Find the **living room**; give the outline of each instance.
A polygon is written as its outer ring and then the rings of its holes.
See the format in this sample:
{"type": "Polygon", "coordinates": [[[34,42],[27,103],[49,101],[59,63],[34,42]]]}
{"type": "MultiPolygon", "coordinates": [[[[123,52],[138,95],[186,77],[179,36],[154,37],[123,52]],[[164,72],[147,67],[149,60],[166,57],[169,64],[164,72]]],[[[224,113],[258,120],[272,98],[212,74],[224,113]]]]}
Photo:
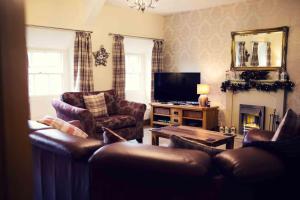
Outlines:
{"type": "Polygon", "coordinates": [[[300,44],[300,0],[182,0],[178,1],[164,0],[42,0],[20,0],[13,2],[4,0],[0,7],[2,31],[0,35],[1,61],[1,95],[0,172],[0,188],[5,188],[0,193],[0,199],[196,199],[241,199],[292,198],[293,183],[299,175],[296,170],[299,165],[299,131],[300,95],[298,86],[300,74],[298,67],[300,44]]]}

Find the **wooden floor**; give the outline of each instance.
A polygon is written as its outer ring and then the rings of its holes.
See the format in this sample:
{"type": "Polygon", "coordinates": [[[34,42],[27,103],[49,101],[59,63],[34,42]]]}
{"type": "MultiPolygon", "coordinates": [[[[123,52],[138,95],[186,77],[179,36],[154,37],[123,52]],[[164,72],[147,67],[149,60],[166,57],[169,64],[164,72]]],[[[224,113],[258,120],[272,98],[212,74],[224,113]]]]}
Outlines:
{"type": "MultiPolygon", "coordinates": [[[[143,143],[146,144],[152,145],[151,144],[151,132],[148,130],[152,127],[148,126],[145,126],[144,129],[144,136],[143,143]]],[[[235,138],[234,147],[235,148],[240,148],[242,145],[242,137],[239,136],[235,138]]],[[[159,141],[160,146],[167,146],[169,145],[169,141],[168,139],[160,138],[159,141]]],[[[217,148],[225,149],[225,145],[223,145],[217,148]]],[[[134,140],[133,142],[135,142],[134,140]]]]}

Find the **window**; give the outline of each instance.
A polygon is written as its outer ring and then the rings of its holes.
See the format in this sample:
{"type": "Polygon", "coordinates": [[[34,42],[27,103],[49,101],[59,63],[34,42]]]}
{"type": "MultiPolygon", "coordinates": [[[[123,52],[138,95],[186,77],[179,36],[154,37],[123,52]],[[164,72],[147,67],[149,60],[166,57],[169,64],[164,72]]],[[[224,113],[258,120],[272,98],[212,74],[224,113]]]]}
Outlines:
{"type": "Polygon", "coordinates": [[[61,94],[67,85],[66,79],[65,78],[66,74],[65,63],[65,52],[62,50],[51,50],[29,49],[28,53],[29,69],[28,68],[29,76],[29,94],[32,96],[41,96],[54,95],[61,94]]]}
{"type": "Polygon", "coordinates": [[[126,86],[125,90],[128,91],[137,91],[141,88],[143,83],[142,80],[143,75],[142,72],[142,67],[143,55],[141,54],[126,54],[125,59],[126,67],[125,86],[126,86]]]}
{"type": "MultiPolygon", "coordinates": [[[[147,104],[148,106],[151,101],[151,62],[152,54],[153,42],[154,41],[150,40],[131,38],[125,38],[124,42],[125,56],[125,96],[126,100],[131,101],[147,104]]],[[[150,108],[148,108],[145,115],[145,119],[148,119],[149,117],[150,108]]]]}

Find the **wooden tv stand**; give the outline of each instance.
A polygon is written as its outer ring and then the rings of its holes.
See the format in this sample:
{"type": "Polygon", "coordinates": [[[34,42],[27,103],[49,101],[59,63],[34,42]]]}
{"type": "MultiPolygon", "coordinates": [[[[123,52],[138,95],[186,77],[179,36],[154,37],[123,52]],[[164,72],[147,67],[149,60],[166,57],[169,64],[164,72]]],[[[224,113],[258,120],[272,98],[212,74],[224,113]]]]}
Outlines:
{"type": "Polygon", "coordinates": [[[154,103],[150,103],[151,107],[150,122],[152,127],[157,127],[175,125],[193,126],[209,130],[213,130],[217,129],[218,123],[218,107],[204,107],[189,105],[176,105],[170,104],[154,103]]]}

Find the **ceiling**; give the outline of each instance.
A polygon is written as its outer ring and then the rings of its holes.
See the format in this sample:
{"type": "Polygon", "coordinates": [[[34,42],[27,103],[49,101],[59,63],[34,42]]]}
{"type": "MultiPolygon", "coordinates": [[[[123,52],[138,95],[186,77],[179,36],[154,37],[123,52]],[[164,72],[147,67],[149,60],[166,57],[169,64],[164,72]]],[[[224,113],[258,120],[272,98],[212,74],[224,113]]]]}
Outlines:
{"type": "MultiPolygon", "coordinates": [[[[244,0],[159,0],[155,9],[149,9],[148,11],[164,15],[181,12],[193,10],[209,8],[217,6],[229,4],[237,2],[246,1],[244,0]]],[[[109,4],[117,6],[123,6],[128,7],[126,0],[107,0],[106,3],[109,4]]]]}

